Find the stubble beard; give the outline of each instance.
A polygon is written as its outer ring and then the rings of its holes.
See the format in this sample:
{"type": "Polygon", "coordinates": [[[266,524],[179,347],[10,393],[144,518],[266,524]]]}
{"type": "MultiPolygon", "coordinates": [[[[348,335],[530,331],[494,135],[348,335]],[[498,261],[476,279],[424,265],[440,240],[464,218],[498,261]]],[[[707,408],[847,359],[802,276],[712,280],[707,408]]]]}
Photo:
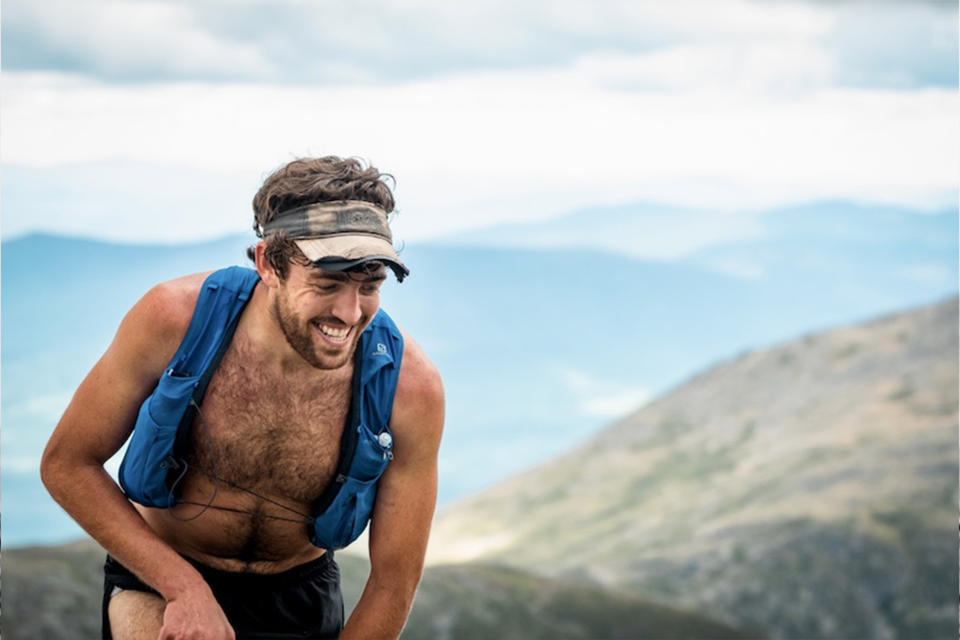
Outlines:
{"type": "Polygon", "coordinates": [[[274,305],[274,314],[282,332],[289,346],[302,358],[313,367],[317,369],[327,370],[338,369],[350,362],[355,351],[359,334],[355,335],[350,347],[335,355],[321,356],[318,351],[312,322],[303,323],[287,306],[285,297],[278,295],[274,305]]]}

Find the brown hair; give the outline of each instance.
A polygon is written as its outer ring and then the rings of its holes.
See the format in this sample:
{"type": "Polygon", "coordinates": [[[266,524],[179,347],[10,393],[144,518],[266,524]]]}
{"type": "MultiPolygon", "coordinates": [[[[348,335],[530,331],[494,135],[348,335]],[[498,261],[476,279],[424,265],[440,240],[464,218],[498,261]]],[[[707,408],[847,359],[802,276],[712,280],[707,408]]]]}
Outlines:
{"type": "MultiPolygon", "coordinates": [[[[263,238],[262,227],[283,211],[314,203],[347,200],[360,200],[373,203],[388,213],[392,212],[395,205],[391,189],[387,182],[396,183],[392,175],[380,173],[377,169],[356,158],[342,159],[336,156],[327,156],[320,158],[299,158],[278,169],[267,178],[253,199],[254,222],[253,227],[257,237],[263,238]]],[[[294,243],[282,234],[272,234],[266,241],[265,257],[280,279],[286,279],[290,262],[309,263],[294,243]]],[[[249,258],[254,261],[254,250],[252,246],[246,251],[249,258]]]]}

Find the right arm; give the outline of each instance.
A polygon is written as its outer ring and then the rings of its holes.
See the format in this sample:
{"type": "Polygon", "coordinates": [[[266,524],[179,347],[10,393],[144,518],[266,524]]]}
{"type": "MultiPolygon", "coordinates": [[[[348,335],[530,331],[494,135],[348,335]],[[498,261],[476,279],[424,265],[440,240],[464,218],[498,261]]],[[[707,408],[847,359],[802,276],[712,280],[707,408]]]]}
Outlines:
{"type": "Polygon", "coordinates": [[[167,604],[161,637],[179,637],[190,630],[202,630],[198,638],[233,639],[233,632],[202,576],[149,527],[102,466],[125,442],[135,423],[140,404],[149,395],[186,331],[199,290],[196,275],[154,287],[128,312],[108,349],[81,383],[48,442],[41,463],[41,477],[52,497],[107,551],[165,598],[167,604]]]}

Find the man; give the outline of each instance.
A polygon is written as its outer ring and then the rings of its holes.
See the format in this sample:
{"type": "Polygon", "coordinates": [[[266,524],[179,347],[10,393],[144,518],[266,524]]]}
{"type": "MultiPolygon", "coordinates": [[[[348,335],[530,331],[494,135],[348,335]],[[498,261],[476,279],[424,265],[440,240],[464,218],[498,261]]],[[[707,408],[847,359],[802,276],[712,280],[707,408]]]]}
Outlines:
{"type": "Polygon", "coordinates": [[[399,332],[379,307],[379,288],[389,269],[400,279],[408,272],[393,249],[387,218],[395,203],[383,175],[351,158],[297,159],[271,175],[254,198],[255,230],[262,240],[248,251],[257,273],[239,268],[185,277],[155,286],[125,316],[111,345],[79,387],[48,443],[40,469],[49,492],[107,551],[104,614],[104,638],[286,638],[299,637],[392,638],[403,628],[420,575],[436,496],[436,462],[443,419],[443,391],[438,373],[412,338],[399,332]],[[361,598],[345,627],[333,549],[346,545],[362,531],[369,517],[371,571],[361,598]],[[103,470],[103,465],[133,433],[121,470],[122,491],[103,470]]]}

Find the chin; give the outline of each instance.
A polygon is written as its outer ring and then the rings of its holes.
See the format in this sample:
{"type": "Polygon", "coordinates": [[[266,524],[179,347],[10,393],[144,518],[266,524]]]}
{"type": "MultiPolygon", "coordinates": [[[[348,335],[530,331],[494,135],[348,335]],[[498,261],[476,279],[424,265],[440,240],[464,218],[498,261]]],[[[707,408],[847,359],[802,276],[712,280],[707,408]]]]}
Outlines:
{"type": "Polygon", "coordinates": [[[342,349],[334,350],[330,350],[329,347],[318,345],[311,358],[305,358],[311,365],[318,369],[331,370],[343,367],[351,363],[358,345],[358,339],[354,339],[351,343],[344,345],[342,349]]]}

